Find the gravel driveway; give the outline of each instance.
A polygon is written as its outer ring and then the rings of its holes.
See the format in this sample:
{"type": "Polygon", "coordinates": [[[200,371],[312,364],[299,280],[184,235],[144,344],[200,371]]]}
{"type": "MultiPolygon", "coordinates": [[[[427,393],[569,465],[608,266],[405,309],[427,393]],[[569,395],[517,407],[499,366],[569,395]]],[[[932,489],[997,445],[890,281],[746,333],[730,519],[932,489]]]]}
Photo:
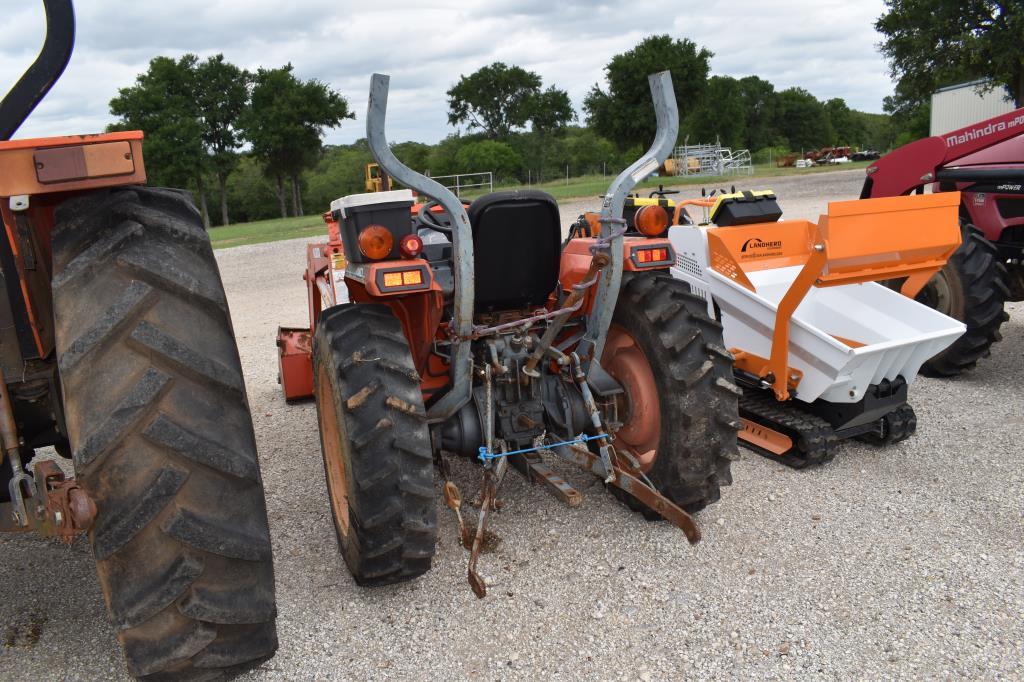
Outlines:
{"type": "MultiPolygon", "coordinates": [[[[954,381],[919,379],[910,392],[920,422],[916,438],[884,450],[847,442],[834,463],[797,473],[744,450],[721,501],[698,515],[705,539],[691,548],[679,531],[665,523],[649,523],[622,507],[589,478],[567,467],[563,472],[585,495],[584,505],[572,511],[511,473],[502,490],[505,506],[491,526],[502,542],[482,559],[481,571],[495,582],[487,599],[478,602],[465,582],[467,554],[456,543],[454,518],[439,504],[442,534],[434,570],[411,584],[371,590],[356,588],[336,550],[324,484],[314,406],[285,404],[277,387],[274,336],[278,324],[305,325],[304,241],[297,240],[218,251],[244,365],[266,485],[277,572],[280,651],[247,679],[726,679],[1021,678],[1024,674],[1024,452],[1024,394],[1019,386],[1024,355],[1024,305],[1012,305],[1002,341],[976,371],[954,381]]],[[[5,646],[0,649],[0,679],[122,679],[125,673],[83,540],[69,548],[37,537],[0,537],[4,563],[0,602],[5,646]]],[[[863,175],[856,171],[770,180],[789,218],[815,218],[829,199],[856,198],[863,175]]],[[[461,461],[454,474],[466,497],[478,481],[478,469],[461,461]]],[[[564,206],[568,220],[597,200],[564,206]]]]}

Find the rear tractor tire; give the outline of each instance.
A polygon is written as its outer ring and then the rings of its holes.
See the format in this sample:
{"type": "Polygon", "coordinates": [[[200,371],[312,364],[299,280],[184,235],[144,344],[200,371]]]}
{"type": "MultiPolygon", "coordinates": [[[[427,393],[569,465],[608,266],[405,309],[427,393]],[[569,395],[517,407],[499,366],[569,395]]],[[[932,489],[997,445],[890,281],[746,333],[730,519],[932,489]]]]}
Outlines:
{"type": "MultiPolygon", "coordinates": [[[[708,317],[706,302],[691,293],[688,286],[664,273],[626,274],[602,357],[602,367],[623,385],[625,390],[619,413],[624,425],[616,434],[615,448],[629,451],[655,487],[673,503],[693,513],[720,499],[720,487],[731,483],[730,461],[738,458],[737,432],[741,426],[738,411],[739,388],[735,385],[732,372],[733,356],[724,347],[721,325],[708,317]]],[[[622,501],[652,520],[660,517],[615,486],[610,490],[622,501]]]]}
{"type": "Polygon", "coordinates": [[[253,428],[227,303],[209,240],[188,194],[141,186],[97,191],[69,200],[55,210],[53,289],[58,360],[77,481],[96,503],[98,512],[90,536],[102,591],[132,675],[168,679],[191,679],[249,668],[272,656],[277,648],[275,595],[270,535],[253,428]]]}
{"type": "Polygon", "coordinates": [[[968,223],[961,222],[962,243],[944,267],[935,275],[918,295],[916,300],[940,312],[963,322],[967,327],[966,333],[946,349],[926,362],[921,369],[923,375],[933,377],[952,377],[974,368],[978,360],[990,355],[991,346],[1001,339],[999,327],[1009,318],[1003,307],[1010,294],[1006,281],[1006,267],[999,259],[996,247],[984,237],[980,230],[968,223]]]}
{"type": "Polygon", "coordinates": [[[437,531],[432,449],[418,376],[402,326],[387,306],[374,304],[345,304],[325,310],[319,318],[313,342],[314,387],[327,485],[339,548],[357,584],[368,586],[385,585],[410,580],[428,571],[435,551],[437,531]]]}

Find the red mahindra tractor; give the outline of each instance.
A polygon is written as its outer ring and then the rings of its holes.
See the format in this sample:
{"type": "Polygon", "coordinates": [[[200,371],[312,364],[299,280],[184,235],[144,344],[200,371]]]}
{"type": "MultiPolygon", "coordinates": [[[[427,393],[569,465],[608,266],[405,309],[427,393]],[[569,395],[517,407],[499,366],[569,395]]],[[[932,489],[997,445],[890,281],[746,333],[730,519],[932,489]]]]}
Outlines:
{"type": "Polygon", "coordinates": [[[978,360],[989,355],[991,345],[1000,339],[999,327],[1008,317],[1003,308],[1006,301],[1024,301],[1024,112],[1023,108],[941,135],[919,140],[893,151],[868,167],[861,199],[923,192],[927,184],[935,191],[961,191],[962,244],[948,262],[920,293],[916,299],[966,324],[968,330],[957,342],[925,364],[923,371],[934,376],[952,376],[975,366],[978,360]]]}
{"type": "MultiPolygon", "coordinates": [[[[0,198],[4,232],[0,240],[0,532],[33,532],[70,541],[87,532],[104,598],[132,675],[176,679],[210,675],[252,665],[272,655],[277,647],[274,581],[269,530],[253,428],[228,307],[211,246],[191,197],[186,192],[146,187],[142,131],[15,140],[9,139],[63,72],[74,46],[74,15],[71,0],[44,0],[48,30],[41,55],[0,104],[0,198]],[[49,448],[75,465],[72,479],[57,465],[49,448]]],[[[12,592],[33,575],[4,566],[5,585],[12,592]]]]}
{"type": "MultiPolygon", "coordinates": [[[[558,205],[552,197],[540,191],[495,192],[476,199],[467,209],[449,190],[398,162],[383,136],[389,77],[375,74],[371,82],[366,138],[380,168],[398,183],[433,200],[416,207],[410,189],[350,196],[335,201],[328,216],[330,241],[309,246],[306,274],[311,329],[280,329],[281,380],[288,399],[315,396],[327,483],[340,550],[358,584],[377,585],[407,580],[430,569],[437,533],[434,462],[444,471],[452,453],[480,460],[484,472],[476,533],[460,525],[463,545],[471,550],[468,579],[478,597],[487,589],[475,566],[497,490],[509,465],[550,489],[571,507],[580,504],[581,495],[549,465],[562,458],[600,476],[626,504],[679,526],[693,543],[700,533],[690,514],[719,499],[719,487],[730,482],[729,464],[737,449],[738,395],[720,325],[709,317],[704,302],[668,274],[675,257],[669,240],[626,231],[622,205],[631,187],[657,169],[674,147],[679,118],[668,72],[650,76],[659,132],[651,149],[611,183],[600,215],[597,236],[562,240],[558,205]]],[[[459,512],[462,496],[450,479],[444,486],[446,503],[459,512]]]]}

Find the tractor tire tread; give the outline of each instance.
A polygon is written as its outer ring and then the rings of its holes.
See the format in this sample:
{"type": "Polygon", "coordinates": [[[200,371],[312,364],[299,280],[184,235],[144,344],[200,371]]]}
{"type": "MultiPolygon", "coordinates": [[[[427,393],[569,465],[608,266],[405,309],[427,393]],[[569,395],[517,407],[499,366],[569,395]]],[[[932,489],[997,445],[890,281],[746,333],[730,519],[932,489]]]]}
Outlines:
{"type": "Polygon", "coordinates": [[[343,532],[339,519],[335,519],[339,548],[357,584],[368,586],[385,585],[410,580],[429,570],[436,546],[437,526],[432,452],[420,384],[400,322],[386,306],[375,304],[349,304],[323,311],[314,336],[314,380],[319,382],[322,366],[331,380],[335,405],[317,404],[317,410],[336,409],[340,438],[346,438],[350,456],[346,468],[349,523],[347,534],[343,532]]]}
{"type": "Polygon", "coordinates": [[[994,244],[985,238],[982,232],[972,224],[962,222],[962,244],[949,260],[947,265],[958,272],[963,283],[965,308],[962,321],[967,327],[966,332],[950,346],[926,362],[921,369],[921,373],[930,377],[952,377],[974,368],[978,361],[990,355],[992,345],[1001,340],[1000,327],[1009,317],[1004,310],[1004,304],[1010,296],[1005,265],[999,261],[998,252],[994,244]]]}
{"type": "MultiPolygon", "coordinates": [[[[730,462],[737,459],[737,427],[739,423],[736,388],[732,378],[732,355],[724,350],[721,325],[707,317],[705,301],[690,293],[688,286],[663,273],[637,273],[624,276],[619,300],[613,319],[644,346],[659,384],[663,430],[656,459],[647,476],[663,495],[688,512],[695,512],[719,500],[721,487],[731,484],[730,462]]],[[[649,519],[661,518],[619,488],[611,487],[614,495],[649,519]]]]}
{"type": "Polygon", "coordinates": [[[222,674],[217,659],[236,665],[270,658],[277,648],[272,551],[256,445],[235,338],[216,262],[198,213],[187,193],[143,187],[102,189],[70,199],[56,208],[53,238],[53,287],[58,362],[78,484],[96,501],[98,513],[90,535],[101,589],[124,650],[129,672],[138,677],[191,679],[198,674],[222,674]],[[238,642],[232,629],[243,620],[251,642],[238,642]]]}

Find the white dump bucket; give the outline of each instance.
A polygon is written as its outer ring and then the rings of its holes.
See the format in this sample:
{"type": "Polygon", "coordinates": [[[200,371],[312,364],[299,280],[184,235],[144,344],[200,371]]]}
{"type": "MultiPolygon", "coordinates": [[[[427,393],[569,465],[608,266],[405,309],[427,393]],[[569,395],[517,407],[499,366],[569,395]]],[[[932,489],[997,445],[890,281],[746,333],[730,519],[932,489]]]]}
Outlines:
{"type": "MultiPolygon", "coordinates": [[[[794,397],[808,403],[820,398],[830,402],[849,403],[860,401],[870,385],[902,376],[910,385],[924,362],[954,342],[966,329],[963,324],[879,284],[867,283],[811,288],[791,318],[788,365],[803,374],[794,397]]],[[[672,227],[668,234],[678,257],[671,274],[689,283],[694,292],[719,306],[726,345],[767,359],[770,355],[777,307],[800,271],[801,265],[746,273],[756,293],[708,267],[706,227],[672,227]]]]}

